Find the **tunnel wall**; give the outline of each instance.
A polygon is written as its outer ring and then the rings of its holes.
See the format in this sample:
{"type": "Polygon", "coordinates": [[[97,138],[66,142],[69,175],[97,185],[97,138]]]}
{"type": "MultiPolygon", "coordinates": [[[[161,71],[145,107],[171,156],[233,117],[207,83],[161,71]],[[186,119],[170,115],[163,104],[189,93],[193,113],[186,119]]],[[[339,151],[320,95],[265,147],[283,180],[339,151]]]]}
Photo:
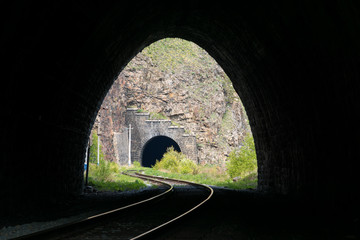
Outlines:
{"type": "Polygon", "coordinates": [[[358,206],[359,180],[356,166],[359,158],[359,118],[357,113],[360,108],[360,35],[359,4],[355,1],[336,1],[332,2],[310,1],[295,2],[283,1],[252,1],[237,3],[236,7],[223,2],[216,4],[205,4],[200,1],[184,1],[174,4],[165,4],[160,1],[140,1],[124,3],[119,1],[93,2],[73,1],[67,4],[56,1],[39,2],[17,1],[2,5],[0,50],[5,63],[2,67],[1,100],[1,145],[0,182],[5,183],[0,194],[2,199],[20,200],[24,196],[63,196],[81,194],[83,161],[89,134],[97,112],[105,95],[118,74],[124,67],[142,48],[163,37],[179,37],[195,42],[211,54],[229,76],[246,109],[255,141],[259,168],[259,191],[275,193],[325,204],[330,207],[352,208],[358,206]]]}

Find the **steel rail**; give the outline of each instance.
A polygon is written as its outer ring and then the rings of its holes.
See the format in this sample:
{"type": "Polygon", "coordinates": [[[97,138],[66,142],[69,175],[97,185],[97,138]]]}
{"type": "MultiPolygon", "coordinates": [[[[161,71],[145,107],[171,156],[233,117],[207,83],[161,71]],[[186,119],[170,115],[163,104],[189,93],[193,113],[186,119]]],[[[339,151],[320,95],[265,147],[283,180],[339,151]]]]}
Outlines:
{"type": "Polygon", "coordinates": [[[52,232],[64,230],[68,228],[73,227],[77,225],[82,225],[92,221],[100,220],[100,218],[128,209],[132,207],[138,206],[142,204],[146,203],[159,198],[173,191],[173,185],[170,184],[163,181],[154,179],[152,178],[148,178],[145,176],[134,176],[126,172],[132,171],[134,170],[128,170],[130,171],[122,172],[122,174],[130,176],[135,177],[154,182],[163,184],[169,187],[167,190],[159,194],[141,201],[137,202],[118,208],[108,211],[79,220],[57,226],[56,226],[28,234],[13,238],[10,238],[15,240],[22,239],[33,239],[37,237],[39,237],[46,234],[51,234],[52,232]]]}
{"type": "Polygon", "coordinates": [[[201,202],[194,207],[180,215],[160,225],[145,232],[130,239],[131,240],[135,240],[145,238],[154,233],[180,219],[197,209],[211,198],[214,192],[212,188],[210,186],[202,184],[195,183],[190,181],[175,179],[157,176],[145,175],[146,174],[135,173],[136,177],[140,178],[145,177],[154,179],[158,179],[176,182],[183,183],[200,187],[202,187],[210,191],[210,193],[206,198],[206,199],[201,202]]]}
{"type": "Polygon", "coordinates": [[[105,217],[129,208],[141,205],[142,204],[159,198],[173,191],[173,185],[166,182],[166,181],[182,183],[195,186],[204,188],[211,193],[202,201],[191,209],[168,221],[141,234],[130,239],[132,240],[136,240],[148,237],[152,234],[164,229],[165,227],[189,214],[198,208],[206,202],[211,198],[214,192],[212,188],[206,185],[202,184],[195,183],[190,181],[168,178],[164,177],[141,174],[138,170],[127,170],[129,171],[122,172],[122,174],[154,182],[163,184],[169,186],[169,189],[157,195],[147,199],[118,208],[108,211],[80,220],[75,221],[65,224],[46,229],[36,232],[18,237],[12,239],[35,239],[38,237],[43,237],[49,234],[53,234],[58,232],[62,232],[76,227],[83,226],[90,223],[94,221],[99,221],[105,217]],[[130,174],[130,172],[134,172],[134,174],[130,174]]]}

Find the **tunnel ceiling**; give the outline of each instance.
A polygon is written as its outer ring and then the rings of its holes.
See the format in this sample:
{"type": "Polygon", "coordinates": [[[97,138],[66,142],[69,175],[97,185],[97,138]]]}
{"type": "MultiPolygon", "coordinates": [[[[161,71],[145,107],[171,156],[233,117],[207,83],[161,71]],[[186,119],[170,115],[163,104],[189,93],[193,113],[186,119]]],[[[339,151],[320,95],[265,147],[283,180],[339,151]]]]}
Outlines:
{"type": "Polygon", "coordinates": [[[259,190],[303,197],[307,199],[326,199],[331,202],[343,201],[356,202],[356,191],[354,187],[359,181],[354,170],[356,161],[359,157],[359,131],[358,120],[355,114],[359,108],[359,67],[360,35],[359,5],[355,2],[345,1],[327,5],[316,2],[297,2],[269,1],[262,3],[255,1],[239,3],[235,6],[224,3],[208,4],[198,1],[183,1],[176,5],[164,4],[160,1],[139,1],[128,3],[114,1],[65,4],[51,1],[44,4],[22,1],[4,6],[1,45],[2,56],[6,61],[2,87],[2,110],[1,139],[4,150],[1,157],[0,181],[8,183],[1,194],[8,197],[22,195],[28,184],[32,184],[31,193],[40,192],[45,195],[61,195],[79,194],[82,186],[82,165],[89,133],[97,112],[105,95],[119,72],[142,48],[163,37],[180,37],[195,42],[211,54],[230,77],[247,111],[256,145],[259,169],[259,190]],[[345,164],[338,164],[339,158],[345,164]]]}

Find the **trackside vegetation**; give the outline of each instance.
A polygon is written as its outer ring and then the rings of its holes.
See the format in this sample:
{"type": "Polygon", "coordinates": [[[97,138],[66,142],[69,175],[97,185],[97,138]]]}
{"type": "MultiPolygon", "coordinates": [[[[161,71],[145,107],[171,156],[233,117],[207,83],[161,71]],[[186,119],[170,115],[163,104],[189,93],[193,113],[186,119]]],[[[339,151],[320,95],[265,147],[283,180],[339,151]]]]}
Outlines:
{"type": "MultiPolygon", "coordinates": [[[[137,190],[148,186],[144,181],[120,174],[123,171],[133,169],[142,170],[146,174],[186,180],[204,184],[235,189],[252,189],[257,187],[257,163],[254,143],[252,135],[247,135],[242,147],[232,151],[229,155],[227,163],[225,168],[215,165],[199,165],[186,157],[183,153],[175,151],[173,147],[169,147],[161,160],[157,160],[155,165],[151,168],[141,167],[140,162],[134,162],[132,166],[119,166],[118,164],[101,159],[98,166],[97,160],[91,159],[95,156],[90,154],[89,184],[93,186],[98,190],[118,191],[137,190]]],[[[97,142],[93,140],[93,146],[96,142],[97,147],[97,142]]]]}
{"type": "Polygon", "coordinates": [[[142,180],[123,175],[121,173],[124,169],[120,168],[120,166],[116,163],[108,161],[104,159],[104,155],[101,149],[101,144],[98,145],[98,136],[95,131],[92,135],[92,143],[90,146],[90,156],[89,160],[90,164],[89,169],[89,175],[88,180],[89,184],[99,191],[120,191],[137,190],[148,186],[142,180]],[[97,164],[97,155],[98,147],[99,145],[99,164],[97,164]]]}
{"type": "Polygon", "coordinates": [[[257,188],[257,162],[253,138],[250,134],[245,137],[244,145],[240,148],[232,151],[229,155],[228,160],[226,165],[226,169],[216,165],[206,165],[202,166],[195,164],[192,160],[188,159],[185,155],[176,151],[171,146],[164,155],[161,161],[157,161],[153,168],[142,168],[146,174],[175,178],[192,181],[198,183],[230,188],[233,189],[257,188]]]}
{"type": "Polygon", "coordinates": [[[187,174],[191,174],[194,175],[198,173],[199,168],[196,163],[186,157],[186,155],[180,152],[177,152],[173,147],[169,147],[160,162],[158,159],[153,167],[154,170],[166,170],[173,173],[187,174]]]}

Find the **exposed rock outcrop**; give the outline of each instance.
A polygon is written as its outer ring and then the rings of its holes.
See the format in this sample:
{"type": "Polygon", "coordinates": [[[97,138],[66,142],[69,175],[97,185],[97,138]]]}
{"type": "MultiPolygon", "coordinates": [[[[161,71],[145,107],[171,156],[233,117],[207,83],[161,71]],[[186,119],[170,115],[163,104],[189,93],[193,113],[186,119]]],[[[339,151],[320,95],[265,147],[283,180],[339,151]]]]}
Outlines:
{"type": "Polygon", "coordinates": [[[185,129],[196,136],[200,163],[223,164],[229,152],[240,145],[244,136],[250,129],[244,108],[229,79],[219,65],[202,49],[193,43],[178,39],[166,39],[155,43],[146,48],[136,56],[120,74],[109,91],[100,109],[94,128],[100,132],[103,149],[107,159],[116,161],[113,136],[115,132],[126,131],[124,124],[124,116],[126,107],[133,106],[148,112],[162,113],[171,120],[185,127],[185,129]]]}

